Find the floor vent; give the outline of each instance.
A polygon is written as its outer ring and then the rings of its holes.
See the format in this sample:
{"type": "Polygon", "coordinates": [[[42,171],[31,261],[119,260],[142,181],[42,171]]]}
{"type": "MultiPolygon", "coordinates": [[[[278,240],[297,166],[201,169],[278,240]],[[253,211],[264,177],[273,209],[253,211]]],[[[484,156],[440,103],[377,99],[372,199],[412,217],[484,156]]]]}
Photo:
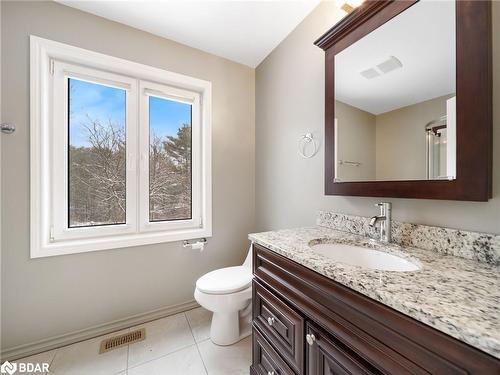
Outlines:
{"type": "Polygon", "coordinates": [[[123,346],[127,345],[141,341],[145,339],[145,328],[141,328],[143,329],[136,330],[129,333],[124,334],[106,339],[101,342],[99,353],[101,354],[123,346]]]}

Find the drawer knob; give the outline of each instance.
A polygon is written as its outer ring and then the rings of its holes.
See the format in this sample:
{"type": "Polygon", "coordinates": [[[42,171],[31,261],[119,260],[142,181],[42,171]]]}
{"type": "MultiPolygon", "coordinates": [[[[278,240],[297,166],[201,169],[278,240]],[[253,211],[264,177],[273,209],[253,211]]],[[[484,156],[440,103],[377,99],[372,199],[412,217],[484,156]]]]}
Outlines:
{"type": "Polygon", "coordinates": [[[315,343],[316,339],[314,335],[315,334],[307,334],[306,336],[306,340],[309,345],[311,346],[315,343]]]}
{"type": "Polygon", "coordinates": [[[267,375],[275,375],[275,372],[273,371],[269,371],[268,370],[267,375]]]}
{"type": "Polygon", "coordinates": [[[268,317],[267,321],[270,327],[271,326],[274,324],[275,318],[273,317],[268,317]]]}

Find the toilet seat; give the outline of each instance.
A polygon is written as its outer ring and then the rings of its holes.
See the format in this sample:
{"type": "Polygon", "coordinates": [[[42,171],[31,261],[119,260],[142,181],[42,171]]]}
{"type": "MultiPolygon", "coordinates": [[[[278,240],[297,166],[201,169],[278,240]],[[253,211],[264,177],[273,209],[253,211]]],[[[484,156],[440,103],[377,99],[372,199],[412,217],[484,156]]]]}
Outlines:
{"type": "Polygon", "coordinates": [[[252,279],[252,273],[250,267],[240,266],[236,266],[234,267],[229,267],[215,270],[208,273],[199,278],[196,283],[196,288],[201,292],[208,294],[214,294],[218,295],[235,293],[250,287],[252,279]]]}

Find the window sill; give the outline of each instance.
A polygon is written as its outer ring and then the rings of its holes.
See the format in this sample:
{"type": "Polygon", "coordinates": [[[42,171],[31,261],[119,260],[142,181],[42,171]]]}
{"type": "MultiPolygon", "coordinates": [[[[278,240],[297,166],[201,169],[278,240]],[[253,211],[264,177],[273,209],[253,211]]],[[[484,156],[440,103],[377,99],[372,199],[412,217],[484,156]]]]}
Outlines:
{"type": "Polygon", "coordinates": [[[54,256],[80,253],[129,247],[149,245],[186,240],[195,238],[210,237],[212,236],[211,228],[198,228],[194,229],[190,229],[167,232],[146,233],[117,235],[112,236],[88,239],[56,241],[58,242],[34,243],[31,244],[31,258],[38,258],[54,256]]]}

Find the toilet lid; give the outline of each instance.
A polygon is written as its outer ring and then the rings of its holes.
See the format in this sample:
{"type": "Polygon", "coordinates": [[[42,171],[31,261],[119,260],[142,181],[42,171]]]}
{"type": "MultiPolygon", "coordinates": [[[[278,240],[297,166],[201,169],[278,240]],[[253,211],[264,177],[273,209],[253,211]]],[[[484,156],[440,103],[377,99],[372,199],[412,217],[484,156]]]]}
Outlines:
{"type": "Polygon", "coordinates": [[[215,270],[208,273],[199,278],[196,283],[196,286],[199,291],[209,294],[226,294],[238,292],[250,286],[252,278],[252,272],[249,267],[239,266],[234,267],[229,267],[215,270]]]}

